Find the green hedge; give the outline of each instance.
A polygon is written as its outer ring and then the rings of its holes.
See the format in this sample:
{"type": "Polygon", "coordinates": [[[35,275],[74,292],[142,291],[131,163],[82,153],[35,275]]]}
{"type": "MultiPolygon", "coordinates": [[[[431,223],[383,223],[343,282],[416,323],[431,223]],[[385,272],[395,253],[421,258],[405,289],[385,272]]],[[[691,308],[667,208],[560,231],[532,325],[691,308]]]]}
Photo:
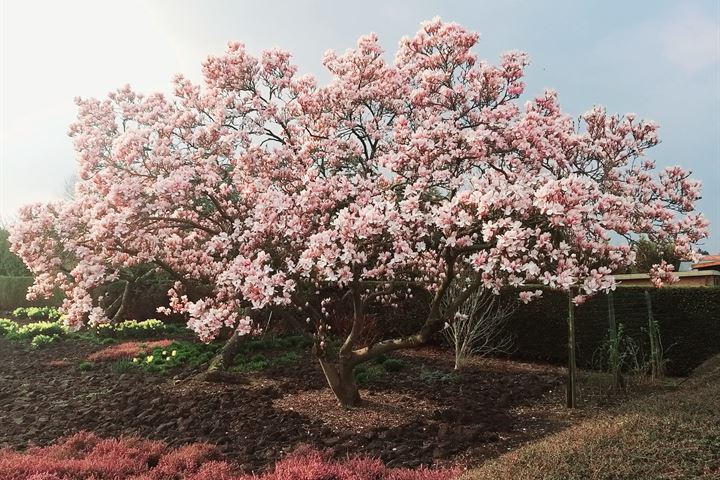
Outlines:
{"type": "Polygon", "coordinates": [[[33,277],[18,277],[0,276],[0,310],[13,310],[18,307],[41,306],[60,306],[62,302],[62,293],[56,292],[54,296],[49,299],[40,299],[29,301],[26,298],[27,289],[33,282],[33,277]]]}
{"type": "MultiPolygon", "coordinates": [[[[658,325],[667,360],[667,374],[684,376],[709,357],[720,352],[720,288],[676,288],[650,289],[638,287],[618,288],[614,293],[616,321],[623,324],[626,334],[634,339],[644,353],[649,353],[649,342],[647,334],[648,317],[644,291],[650,291],[653,315],[658,325]]],[[[515,358],[544,360],[559,363],[567,362],[567,295],[560,292],[545,290],[542,298],[527,305],[521,305],[510,320],[509,325],[515,339],[515,358]]],[[[576,308],[576,337],[578,366],[589,368],[596,366],[597,354],[608,332],[608,295],[597,295],[576,308]]]]}

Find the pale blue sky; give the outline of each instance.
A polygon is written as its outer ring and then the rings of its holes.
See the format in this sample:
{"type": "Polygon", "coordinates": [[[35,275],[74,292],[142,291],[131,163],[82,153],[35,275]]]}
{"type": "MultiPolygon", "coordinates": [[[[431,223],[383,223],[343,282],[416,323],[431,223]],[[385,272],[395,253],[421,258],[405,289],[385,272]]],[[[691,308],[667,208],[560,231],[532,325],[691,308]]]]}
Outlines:
{"type": "Polygon", "coordinates": [[[650,152],[660,166],[680,163],[704,182],[704,198],[699,207],[711,220],[712,237],[703,248],[720,252],[720,2],[716,1],[366,1],[361,2],[301,1],[236,2],[226,1],[45,1],[12,0],[0,2],[2,23],[0,159],[0,218],[10,222],[21,204],[61,197],[64,181],[74,173],[74,157],[67,129],[75,114],[73,97],[103,96],[109,91],[127,83],[144,92],[168,90],[172,75],[178,71],[198,80],[201,62],[208,53],[220,54],[229,40],[243,41],[253,53],[275,46],[291,51],[301,71],[326,79],[320,60],[325,49],[343,50],[353,46],[358,36],[375,30],[391,55],[402,36],[414,34],[420,22],[438,15],[481,33],[479,56],[494,61],[504,51],[515,49],[527,50],[532,61],[527,73],[528,95],[538,94],[546,87],[558,90],[564,110],[576,116],[595,104],[604,104],[611,112],[632,112],[660,123],[662,144],[650,152]]]}

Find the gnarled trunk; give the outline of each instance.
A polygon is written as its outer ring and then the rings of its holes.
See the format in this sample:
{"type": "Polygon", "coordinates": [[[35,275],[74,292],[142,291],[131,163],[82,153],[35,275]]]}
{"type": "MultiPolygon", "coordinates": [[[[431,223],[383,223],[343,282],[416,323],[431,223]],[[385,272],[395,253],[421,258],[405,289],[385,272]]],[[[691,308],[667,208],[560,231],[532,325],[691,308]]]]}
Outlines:
{"type": "Polygon", "coordinates": [[[200,376],[208,381],[216,381],[234,383],[238,381],[235,375],[229,374],[228,369],[232,364],[234,359],[244,342],[245,336],[240,335],[235,331],[222,348],[211,361],[206,372],[200,376]]]}
{"type": "Polygon", "coordinates": [[[320,364],[330,387],[341,405],[346,408],[357,406],[361,401],[359,391],[353,375],[354,366],[342,361],[337,364],[335,364],[323,359],[319,359],[320,364]]]}
{"type": "MultiPolygon", "coordinates": [[[[328,383],[339,402],[344,407],[357,406],[361,400],[353,372],[355,366],[396,350],[419,347],[427,343],[433,335],[442,329],[444,318],[453,314],[482,283],[479,276],[461,292],[442,315],[440,309],[440,304],[446,291],[455,277],[454,263],[456,258],[448,251],[446,255],[447,266],[445,278],[436,292],[425,322],[418,332],[412,335],[378,342],[357,349],[356,345],[364,324],[366,307],[373,299],[393,292],[395,287],[393,283],[386,289],[376,291],[363,296],[362,292],[363,286],[357,278],[351,285],[353,308],[353,322],[351,330],[339,351],[337,363],[331,362],[316,344],[315,350],[328,383]]],[[[315,311],[316,318],[323,318],[315,311]]]]}

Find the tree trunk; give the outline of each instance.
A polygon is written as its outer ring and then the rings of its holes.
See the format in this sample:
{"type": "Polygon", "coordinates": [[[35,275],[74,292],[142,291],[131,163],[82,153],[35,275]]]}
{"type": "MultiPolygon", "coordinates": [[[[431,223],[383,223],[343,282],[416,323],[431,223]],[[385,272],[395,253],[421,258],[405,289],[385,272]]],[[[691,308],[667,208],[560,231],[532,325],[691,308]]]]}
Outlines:
{"type": "Polygon", "coordinates": [[[237,377],[240,377],[226,370],[231,366],[234,359],[243,343],[243,340],[247,337],[239,335],[236,330],[225,344],[221,350],[211,361],[207,371],[200,376],[207,381],[234,383],[244,383],[237,377]]]}
{"type": "Polygon", "coordinates": [[[361,400],[357,386],[353,374],[354,367],[342,361],[339,364],[335,365],[326,360],[320,359],[320,364],[330,387],[341,406],[347,408],[356,406],[360,404],[361,400]]]}
{"type": "MultiPolygon", "coordinates": [[[[354,350],[355,344],[360,333],[364,322],[365,306],[373,298],[389,290],[377,291],[362,298],[360,283],[354,282],[352,286],[354,312],[352,329],[339,351],[338,360],[336,364],[330,362],[317,347],[315,351],[329,385],[341,405],[346,408],[356,406],[362,401],[353,375],[354,367],[386,353],[401,349],[418,347],[427,343],[433,335],[441,330],[445,316],[441,316],[440,304],[444,295],[455,276],[454,263],[456,258],[448,253],[446,257],[447,264],[446,271],[446,276],[440,287],[435,293],[428,316],[418,333],[407,337],[385,340],[354,350]]],[[[481,279],[479,276],[455,299],[448,309],[450,317],[458,309],[481,284],[481,279]]],[[[392,292],[393,288],[392,284],[389,291],[392,292]]]]}
{"type": "Polygon", "coordinates": [[[119,297],[120,303],[119,307],[111,319],[111,323],[117,323],[123,320],[123,315],[125,311],[128,298],[130,290],[130,282],[125,280],[125,283],[122,295],[119,297]]]}

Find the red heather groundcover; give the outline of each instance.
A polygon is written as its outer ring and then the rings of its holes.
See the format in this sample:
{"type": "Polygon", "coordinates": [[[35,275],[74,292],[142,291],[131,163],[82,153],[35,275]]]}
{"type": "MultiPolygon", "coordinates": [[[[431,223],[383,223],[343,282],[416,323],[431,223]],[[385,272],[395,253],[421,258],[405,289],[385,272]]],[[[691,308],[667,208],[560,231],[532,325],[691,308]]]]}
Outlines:
{"type": "Polygon", "coordinates": [[[174,340],[165,340],[142,342],[133,341],[111,346],[90,355],[87,359],[94,362],[110,361],[122,359],[130,359],[150,352],[155,348],[165,348],[172,344],[174,340]]]}
{"type": "Polygon", "coordinates": [[[310,449],[300,450],[276,464],[273,471],[258,476],[238,474],[228,463],[218,460],[218,452],[213,446],[206,444],[192,444],[173,450],[161,442],[136,438],[102,439],[91,433],[80,432],[53,446],[29,448],[26,452],[19,452],[8,449],[0,449],[0,480],[175,480],[179,479],[192,480],[449,480],[457,477],[458,472],[453,470],[430,470],[388,469],[379,460],[356,458],[338,462],[329,459],[321,453],[310,449]]]}

